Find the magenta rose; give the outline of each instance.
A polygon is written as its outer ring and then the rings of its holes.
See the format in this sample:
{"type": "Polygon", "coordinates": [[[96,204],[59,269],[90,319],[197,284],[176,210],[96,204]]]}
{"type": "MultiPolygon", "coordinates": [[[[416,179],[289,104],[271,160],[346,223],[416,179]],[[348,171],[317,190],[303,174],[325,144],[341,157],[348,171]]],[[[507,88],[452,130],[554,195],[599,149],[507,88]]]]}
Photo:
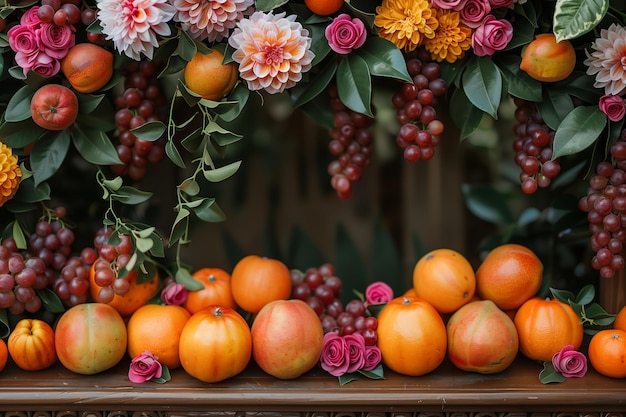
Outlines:
{"type": "Polygon", "coordinates": [[[74,46],[75,42],[75,36],[73,32],[73,27],[66,25],[61,26],[50,23],[43,24],[38,32],[40,48],[46,52],[51,57],[57,59],[61,59],[65,57],[70,47],[74,46]]]}
{"type": "Polygon", "coordinates": [[[366,346],[365,355],[365,363],[363,367],[363,371],[370,371],[377,367],[380,362],[381,362],[382,358],[382,354],[380,350],[377,346],[373,345],[368,345],[370,346],[366,346]]]}
{"type": "Polygon", "coordinates": [[[349,358],[349,364],[348,368],[346,372],[349,373],[355,372],[360,369],[365,365],[365,354],[366,354],[364,337],[361,334],[356,333],[348,335],[344,335],[343,337],[348,354],[349,358]]]}
{"type": "Polygon", "coordinates": [[[20,19],[20,25],[35,27],[35,28],[39,26],[42,22],[38,16],[38,12],[39,6],[34,6],[24,13],[20,19]]]}
{"type": "Polygon", "coordinates": [[[188,296],[188,289],[182,284],[173,282],[166,285],[163,289],[161,293],[161,299],[165,304],[170,305],[179,305],[183,304],[186,300],[188,296]]]}
{"type": "Polygon", "coordinates": [[[9,44],[12,50],[17,53],[21,52],[24,55],[32,55],[38,51],[38,38],[35,30],[28,26],[20,25],[13,26],[7,33],[9,44]]]}
{"type": "Polygon", "coordinates": [[[458,11],[462,10],[464,7],[467,0],[432,0],[432,5],[440,9],[452,9],[458,11]]]}
{"type": "Polygon", "coordinates": [[[460,18],[462,23],[472,28],[476,28],[481,25],[485,17],[489,14],[491,10],[491,6],[488,0],[467,0],[464,7],[460,12],[460,18]]]}
{"type": "Polygon", "coordinates": [[[503,8],[512,6],[513,2],[513,0],[489,0],[492,9],[503,8]]]}
{"type": "Polygon", "coordinates": [[[128,376],[129,380],[134,383],[142,383],[153,378],[160,378],[162,375],[162,366],[154,355],[149,351],[145,351],[131,360],[128,376]]]}
{"type": "Polygon", "coordinates": [[[475,29],[472,35],[472,46],[474,53],[478,56],[489,56],[505,48],[511,40],[513,36],[513,28],[510,22],[504,19],[500,20],[496,19],[494,15],[490,14],[484,20],[482,25],[475,29]]]}
{"type": "Polygon", "coordinates": [[[606,114],[611,121],[616,122],[622,120],[626,114],[626,101],[622,97],[615,95],[607,94],[602,96],[599,100],[599,107],[602,112],[606,114]]]}
{"type": "Polygon", "coordinates": [[[378,281],[371,284],[366,288],[365,295],[365,303],[366,305],[386,303],[393,299],[393,291],[391,287],[383,281],[378,281]]]}
{"type": "Polygon", "coordinates": [[[347,373],[350,363],[350,355],[344,339],[334,332],[324,334],[323,347],[320,359],[320,367],[333,376],[341,376],[347,373]]]}
{"type": "MultiPolygon", "coordinates": [[[[41,52],[35,55],[35,59],[31,61],[32,65],[29,69],[43,77],[50,77],[56,75],[60,70],[60,61],[56,59],[49,57],[45,52],[41,52]]],[[[27,72],[27,68],[23,66],[25,75],[27,72]]],[[[16,60],[17,62],[17,55],[16,60]]]]}
{"type": "Polygon", "coordinates": [[[576,351],[572,345],[566,345],[558,352],[553,355],[552,360],[552,364],[556,371],[561,373],[565,378],[574,377],[583,377],[587,371],[587,358],[583,353],[576,351]]]}
{"type": "Polygon", "coordinates": [[[348,54],[354,49],[358,49],[365,43],[367,36],[367,32],[364,24],[359,18],[352,18],[347,14],[340,14],[325,28],[325,35],[332,50],[339,54],[348,54]]]}

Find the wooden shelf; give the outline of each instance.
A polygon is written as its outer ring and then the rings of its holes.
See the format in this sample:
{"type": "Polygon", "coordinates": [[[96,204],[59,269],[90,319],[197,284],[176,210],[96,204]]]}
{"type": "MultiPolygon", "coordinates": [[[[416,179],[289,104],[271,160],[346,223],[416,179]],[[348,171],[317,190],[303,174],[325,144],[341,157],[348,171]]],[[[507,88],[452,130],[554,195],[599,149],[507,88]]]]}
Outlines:
{"type": "Polygon", "coordinates": [[[127,379],[128,361],[124,360],[114,369],[92,376],[76,375],[58,364],[44,371],[36,372],[21,371],[10,362],[0,376],[0,409],[5,415],[45,416],[62,415],[60,411],[75,410],[77,416],[111,416],[106,410],[124,410],[128,416],[147,415],[213,415],[340,416],[389,416],[444,415],[477,415],[483,413],[531,414],[544,416],[548,413],[561,416],[584,415],[616,416],[626,411],[626,380],[603,377],[592,370],[583,378],[569,379],[565,383],[544,385],[537,380],[542,365],[519,357],[511,368],[497,375],[484,375],[462,372],[445,363],[433,373],[419,377],[408,377],[386,370],[384,380],[359,379],[340,387],[337,379],[318,369],[294,380],[280,380],[264,373],[253,364],[241,375],[217,384],[207,384],[192,378],[181,369],[173,370],[171,380],[164,384],[151,383],[133,384],[127,379]]]}

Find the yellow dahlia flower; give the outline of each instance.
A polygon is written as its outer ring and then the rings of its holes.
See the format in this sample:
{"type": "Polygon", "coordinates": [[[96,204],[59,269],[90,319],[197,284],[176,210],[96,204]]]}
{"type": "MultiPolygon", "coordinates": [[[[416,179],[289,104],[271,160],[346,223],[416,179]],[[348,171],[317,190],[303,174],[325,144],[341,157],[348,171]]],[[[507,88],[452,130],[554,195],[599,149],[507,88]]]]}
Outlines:
{"type": "Polygon", "coordinates": [[[399,48],[409,52],[415,49],[424,42],[425,39],[431,39],[435,37],[435,31],[438,26],[438,21],[436,17],[436,12],[431,7],[430,1],[426,0],[383,0],[382,4],[376,8],[376,14],[374,23],[379,29],[379,36],[392,42],[399,48]]]}
{"type": "Polygon", "coordinates": [[[460,12],[449,10],[438,9],[436,16],[439,23],[433,38],[425,40],[424,44],[427,51],[429,51],[433,59],[440,62],[444,60],[450,63],[454,63],[458,59],[462,58],[466,51],[470,49],[471,45],[472,29],[460,22],[460,12]]]}
{"type": "Polygon", "coordinates": [[[17,156],[13,155],[11,148],[0,142],[0,206],[4,205],[9,200],[15,195],[19,186],[19,182],[22,174],[17,162],[17,156]]]}

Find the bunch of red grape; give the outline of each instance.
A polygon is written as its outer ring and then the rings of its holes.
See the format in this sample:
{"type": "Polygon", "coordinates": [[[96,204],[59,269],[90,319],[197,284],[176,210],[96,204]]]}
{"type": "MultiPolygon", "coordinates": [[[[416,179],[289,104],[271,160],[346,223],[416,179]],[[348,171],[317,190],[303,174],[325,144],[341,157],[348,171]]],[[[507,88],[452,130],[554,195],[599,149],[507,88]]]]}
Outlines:
{"type": "Polygon", "coordinates": [[[94,271],[94,283],[100,287],[96,301],[103,303],[110,303],[113,299],[115,294],[122,295],[126,294],[130,288],[130,283],[127,277],[118,277],[119,271],[127,265],[133,253],[132,241],[129,235],[123,234],[119,235],[120,242],[116,245],[112,245],[108,243],[113,231],[109,228],[99,229],[94,239],[94,243],[98,256],[93,265],[94,271]]]}
{"type": "Polygon", "coordinates": [[[334,127],[329,131],[331,140],[328,146],[329,152],[334,158],[329,164],[328,172],[331,177],[331,184],[341,199],[348,199],[352,194],[352,184],[360,180],[362,175],[362,170],[370,166],[371,160],[373,136],[370,127],[375,120],[371,117],[351,110],[345,106],[338,96],[337,88],[333,85],[329,88],[330,102],[330,108],[334,115],[334,127]]]}
{"type": "Polygon", "coordinates": [[[444,123],[437,119],[436,108],[439,98],[445,94],[447,87],[445,82],[441,77],[441,69],[438,63],[432,61],[429,53],[424,50],[419,50],[416,56],[406,57],[406,63],[407,71],[414,81],[403,83],[401,89],[392,96],[392,103],[396,110],[396,118],[401,126],[396,137],[396,142],[399,147],[404,150],[404,159],[409,162],[414,162],[420,159],[429,160],[434,156],[435,148],[440,143],[440,136],[444,130],[444,123]]]}
{"type": "Polygon", "coordinates": [[[53,23],[58,26],[75,25],[81,21],[81,15],[80,2],[77,0],[43,0],[37,11],[37,16],[42,22],[49,23],[53,23]]]}
{"type": "Polygon", "coordinates": [[[513,143],[513,149],[515,153],[515,162],[521,169],[520,179],[522,191],[526,194],[533,194],[538,187],[545,188],[549,186],[551,182],[560,173],[560,166],[558,158],[553,160],[553,142],[555,131],[547,126],[534,103],[516,98],[514,102],[516,106],[515,116],[516,122],[514,127],[515,139],[513,143]]]}
{"type": "Polygon", "coordinates": [[[623,269],[625,265],[625,260],[621,254],[626,237],[626,128],[621,133],[621,138],[611,146],[610,151],[613,162],[604,161],[597,164],[595,174],[589,180],[589,184],[586,195],[579,200],[579,208],[587,214],[591,236],[591,248],[595,252],[591,264],[593,268],[599,271],[601,277],[610,278],[614,276],[616,271],[623,269]]]}
{"type": "Polygon", "coordinates": [[[377,331],[378,323],[377,318],[370,314],[363,301],[356,299],[350,300],[345,306],[340,298],[342,283],[341,279],[336,276],[334,265],[326,263],[316,268],[312,267],[303,272],[295,270],[291,271],[293,284],[292,298],[305,301],[319,315],[325,333],[334,332],[341,336],[357,333],[363,335],[366,346],[377,345],[377,331]]]}
{"type": "Polygon", "coordinates": [[[148,164],[156,164],[164,158],[165,136],[153,141],[138,138],[131,130],[151,121],[166,121],[166,102],[157,75],[162,65],[151,61],[132,62],[123,72],[125,79],[123,92],[115,98],[116,111],[115,116],[116,136],[119,142],[116,149],[119,158],[124,164],[111,166],[112,171],[117,175],[127,176],[133,180],[141,180],[145,175],[148,164]]]}

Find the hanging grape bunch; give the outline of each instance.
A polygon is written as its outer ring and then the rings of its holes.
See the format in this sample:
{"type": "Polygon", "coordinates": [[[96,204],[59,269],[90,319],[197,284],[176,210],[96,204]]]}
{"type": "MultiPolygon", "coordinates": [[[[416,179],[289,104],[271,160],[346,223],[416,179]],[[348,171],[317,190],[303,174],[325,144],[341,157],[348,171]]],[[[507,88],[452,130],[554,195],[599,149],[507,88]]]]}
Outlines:
{"type": "Polygon", "coordinates": [[[331,184],[341,199],[348,199],[352,194],[352,184],[360,180],[362,175],[362,170],[370,166],[371,160],[373,135],[369,127],[373,124],[374,119],[364,114],[352,111],[343,104],[338,96],[337,89],[334,85],[329,87],[330,107],[334,115],[334,127],[329,131],[331,140],[328,146],[329,152],[334,158],[329,164],[328,172],[331,177],[331,184]]]}
{"type": "Polygon", "coordinates": [[[164,158],[165,154],[164,147],[165,141],[164,137],[154,141],[138,138],[131,130],[151,121],[167,121],[166,102],[160,84],[156,77],[161,67],[158,63],[151,61],[132,62],[123,72],[125,79],[123,92],[115,98],[116,111],[115,115],[116,137],[119,142],[116,147],[118,156],[124,165],[115,165],[110,167],[116,175],[127,176],[134,180],[141,180],[145,175],[148,164],[156,164],[164,158]]]}
{"type": "Polygon", "coordinates": [[[548,187],[553,179],[557,177],[560,171],[559,158],[552,160],[553,152],[553,143],[555,131],[547,126],[534,103],[516,98],[514,102],[516,106],[515,115],[516,122],[513,129],[516,136],[513,143],[513,149],[515,153],[515,162],[521,169],[520,178],[522,191],[526,194],[533,194],[539,187],[544,188],[548,187]]]}
{"type": "Polygon", "coordinates": [[[392,103],[396,111],[396,118],[400,125],[399,131],[396,137],[396,142],[399,147],[404,150],[404,159],[409,162],[414,162],[420,159],[425,160],[431,159],[435,153],[435,147],[440,143],[440,136],[444,130],[444,125],[437,117],[436,109],[438,98],[444,95],[447,87],[445,81],[440,77],[441,71],[439,64],[431,60],[430,54],[420,48],[416,56],[405,56],[407,69],[414,82],[404,82],[400,89],[392,96],[392,103]]]}
{"type": "Polygon", "coordinates": [[[625,261],[622,255],[623,245],[626,239],[626,129],[623,129],[619,139],[611,146],[610,151],[612,162],[606,161],[599,162],[596,167],[596,173],[590,178],[586,196],[582,197],[579,201],[579,208],[587,214],[591,236],[591,248],[595,252],[591,264],[594,269],[599,270],[601,278],[612,278],[616,272],[623,269],[625,265],[625,261]]]}

